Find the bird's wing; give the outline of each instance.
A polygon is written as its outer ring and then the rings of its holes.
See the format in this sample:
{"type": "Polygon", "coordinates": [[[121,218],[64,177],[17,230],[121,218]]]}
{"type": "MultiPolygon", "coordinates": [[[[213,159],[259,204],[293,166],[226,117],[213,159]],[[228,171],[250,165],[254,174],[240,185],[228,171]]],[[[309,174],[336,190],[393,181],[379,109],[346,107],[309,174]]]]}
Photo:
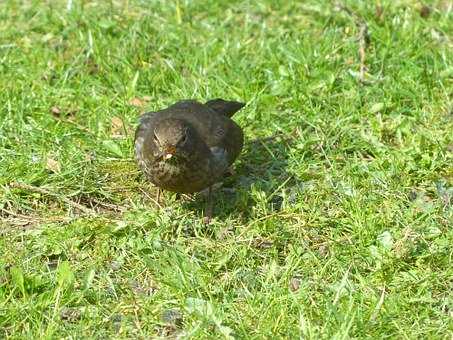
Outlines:
{"type": "Polygon", "coordinates": [[[241,128],[232,120],[226,115],[220,113],[209,106],[193,100],[183,100],[159,112],[156,118],[144,118],[145,122],[148,119],[152,121],[162,118],[173,118],[182,119],[190,123],[209,148],[220,148],[225,150],[227,154],[228,163],[231,164],[241,151],[243,144],[243,134],[241,128]]]}
{"type": "Polygon", "coordinates": [[[222,126],[218,128],[218,131],[222,131],[218,136],[215,141],[215,147],[219,147],[226,150],[227,154],[228,163],[232,164],[239,155],[241,151],[243,146],[244,138],[242,130],[235,122],[228,118],[222,126]]]}

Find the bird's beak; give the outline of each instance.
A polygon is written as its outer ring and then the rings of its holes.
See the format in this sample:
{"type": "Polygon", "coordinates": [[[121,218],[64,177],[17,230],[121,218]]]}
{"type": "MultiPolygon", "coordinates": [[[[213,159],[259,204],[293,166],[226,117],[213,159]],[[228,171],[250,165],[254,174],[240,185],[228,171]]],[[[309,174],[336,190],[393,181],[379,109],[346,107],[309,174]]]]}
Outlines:
{"type": "Polygon", "coordinates": [[[165,152],[160,152],[162,153],[157,154],[156,158],[155,156],[156,161],[167,160],[168,160],[173,157],[173,154],[165,152]]]}
{"type": "Polygon", "coordinates": [[[173,157],[173,156],[176,152],[176,148],[173,146],[167,146],[163,154],[163,159],[166,160],[167,160],[173,157]]]}
{"type": "Polygon", "coordinates": [[[172,158],[176,152],[176,148],[173,146],[167,146],[163,151],[157,154],[155,159],[158,161],[164,160],[168,160],[172,158]]]}

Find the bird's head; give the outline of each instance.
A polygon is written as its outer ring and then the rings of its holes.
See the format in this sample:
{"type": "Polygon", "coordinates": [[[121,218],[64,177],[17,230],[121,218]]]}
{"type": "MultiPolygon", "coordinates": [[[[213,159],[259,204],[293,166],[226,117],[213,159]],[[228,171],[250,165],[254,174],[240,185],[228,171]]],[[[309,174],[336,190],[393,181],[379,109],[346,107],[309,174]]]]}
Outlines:
{"type": "Polygon", "coordinates": [[[157,151],[155,157],[160,160],[168,161],[175,159],[185,158],[190,152],[193,142],[193,133],[191,127],[184,121],[177,119],[170,118],[168,119],[164,119],[157,122],[154,129],[154,142],[157,147],[157,151]]]}

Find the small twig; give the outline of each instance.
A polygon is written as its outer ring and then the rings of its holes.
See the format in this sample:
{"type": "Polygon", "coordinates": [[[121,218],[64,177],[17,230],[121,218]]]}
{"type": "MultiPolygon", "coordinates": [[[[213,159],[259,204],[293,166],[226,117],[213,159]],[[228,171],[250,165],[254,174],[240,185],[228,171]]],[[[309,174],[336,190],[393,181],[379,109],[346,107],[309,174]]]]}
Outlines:
{"type": "Polygon", "coordinates": [[[359,56],[359,82],[363,84],[365,83],[365,75],[367,70],[366,63],[366,50],[368,43],[369,39],[369,35],[368,26],[365,20],[360,16],[351,10],[346,6],[342,4],[337,4],[337,8],[345,12],[354,19],[355,23],[359,30],[358,37],[359,46],[358,50],[359,56]]]}
{"type": "Polygon", "coordinates": [[[55,193],[43,188],[37,187],[23,183],[15,182],[9,184],[10,187],[38,193],[42,194],[43,195],[55,197],[62,200],[64,202],[70,206],[79,210],[87,214],[94,214],[95,212],[91,209],[85,206],[71,200],[65,197],[63,197],[55,193]]]}
{"type": "MultiPolygon", "coordinates": [[[[22,227],[26,226],[40,222],[40,220],[34,216],[25,215],[19,214],[9,210],[2,208],[0,208],[0,225],[4,224],[8,227],[14,226],[18,226],[22,227]],[[10,216],[8,217],[5,216],[10,216]]],[[[4,233],[6,229],[2,228],[1,227],[0,235],[4,233]]]]}
{"type": "Polygon", "coordinates": [[[365,63],[366,59],[366,52],[367,42],[368,32],[368,28],[367,23],[363,22],[360,24],[359,35],[359,54],[360,62],[359,77],[359,81],[362,83],[366,82],[365,81],[365,75],[367,68],[365,63]]]}
{"type": "Polygon", "coordinates": [[[380,298],[377,304],[376,305],[374,310],[369,320],[370,322],[374,322],[376,319],[381,309],[384,302],[385,294],[385,284],[384,287],[382,289],[380,298]]]}
{"type": "Polygon", "coordinates": [[[72,220],[71,218],[64,216],[54,216],[42,217],[34,215],[26,215],[18,213],[0,207],[0,225],[3,228],[0,228],[0,235],[6,234],[12,230],[16,230],[19,228],[25,230],[43,222],[47,223],[64,222],[68,222],[72,220]],[[6,225],[6,229],[2,226],[6,225]]]}
{"type": "Polygon", "coordinates": [[[93,203],[106,209],[109,210],[120,212],[125,212],[127,209],[127,207],[122,206],[106,202],[102,202],[102,201],[97,199],[93,197],[85,197],[86,201],[93,203]]]}

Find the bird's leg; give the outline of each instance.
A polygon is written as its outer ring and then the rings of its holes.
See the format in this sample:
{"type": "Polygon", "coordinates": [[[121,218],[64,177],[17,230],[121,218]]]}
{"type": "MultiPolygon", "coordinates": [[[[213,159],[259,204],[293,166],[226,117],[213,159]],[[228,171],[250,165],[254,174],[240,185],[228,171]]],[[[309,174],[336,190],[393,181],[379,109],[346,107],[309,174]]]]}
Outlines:
{"type": "Polygon", "coordinates": [[[212,186],[209,186],[208,191],[207,199],[206,202],[205,213],[204,222],[207,224],[209,224],[211,220],[212,216],[213,209],[212,202],[212,186]]]}
{"type": "Polygon", "coordinates": [[[236,174],[235,170],[233,166],[231,166],[226,170],[225,174],[225,178],[226,177],[234,176],[236,174]]]}
{"type": "Polygon", "coordinates": [[[212,196],[212,186],[210,186],[208,190],[207,212],[207,216],[210,218],[212,218],[213,209],[212,196]]]}
{"type": "Polygon", "coordinates": [[[160,204],[161,190],[158,186],[157,190],[157,194],[156,199],[158,205],[160,206],[160,204]]]}

